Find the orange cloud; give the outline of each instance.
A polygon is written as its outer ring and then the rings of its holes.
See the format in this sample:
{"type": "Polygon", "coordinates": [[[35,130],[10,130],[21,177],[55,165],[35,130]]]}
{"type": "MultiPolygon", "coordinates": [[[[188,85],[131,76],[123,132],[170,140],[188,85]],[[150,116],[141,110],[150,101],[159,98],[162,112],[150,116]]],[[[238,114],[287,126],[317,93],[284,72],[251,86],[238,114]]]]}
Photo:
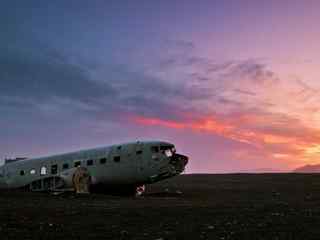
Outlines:
{"type": "MultiPolygon", "coordinates": [[[[166,120],[158,118],[152,118],[140,116],[134,116],[132,121],[144,125],[155,125],[173,129],[199,131],[206,133],[218,135],[236,141],[248,144],[255,147],[260,150],[263,155],[267,155],[271,158],[284,162],[293,167],[308,163],[317,163],[318,159],[320,159],[320,136],[319,131],[310,129],[304,126],[297,125],[296,128],[290,128],[285,122],[281,125],[276,125],[276,129],[281,129],[281,131],[277,131],[271,128],[254,128],[256,125],[261,127],[261,123],[268,124],[262,116],[254,116],[250,119],[250,114],[245,116],[229,120],[221,120],[215,116],[208,116],[192,120],[182,121],[166,120]],[[251,124],[245,124],[244,122],[249,123],[251,124]]],[[[270,122],[273,118],[269,116],[267,118],[270,122]]]]}
{"type": "Polygon", "coordinates": [[[153,118],[140,116],[136,116],[132,118],[134,122],[145,125],[155,125],[159,126],[172,128],[177,129],[192,129],[190,130],[209,132],[221,135],[229,135],[233,129],[234,128],[233,126],[219,121],[212,118],[204,118],[197,121],[189,122],[181,122],[169,120],[165,120],[157,118],[153,118]]]}
{"type": "Polygon", "coordinates": [[[154,125],[166,127],[178,129],[187,128],[187,124],[177,122],[173,121],[164,120],[156,118],[147,118],[139,116],[137,116],[133,118],[134,121],[140,124],[145,125],[154,125]]]}

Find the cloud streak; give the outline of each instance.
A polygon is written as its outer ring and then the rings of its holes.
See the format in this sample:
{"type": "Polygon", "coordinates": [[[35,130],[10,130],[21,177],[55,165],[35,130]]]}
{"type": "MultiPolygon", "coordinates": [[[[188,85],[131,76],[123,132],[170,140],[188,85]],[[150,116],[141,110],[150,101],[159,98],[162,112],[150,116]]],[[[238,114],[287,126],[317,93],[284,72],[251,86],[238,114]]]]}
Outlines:
{"type": "MultiPolygon", "coordinates": [[[[297,129],[287,125],[284,121],[272,127],[269,126],[271,122],[265,122],[265,128],[256,126],[262,124],[253,115],[251,120],[250,115],[246,116],[239,116],[238,120],[227,116],[222,117],[220,116],[205,116],[189,121],[175,121],[157,118],[151,118],[139,116],[133,116],[132,121],[145,126],[157,126],[176,129],[180,131],[187,131],[200,132],[208,134],[218,135],[231,140],[249,145],[253,147],[271,158],[275,158],[288,164],[294,166],[307,162],[314,162],[319,153],[319,148],[320,144],[320,132],[302,125],[298,120],[290,119],[285,119],[289,122],[294,122],[299,131],[297,129]],[[246,118],[245,122],[240,119],[246,118]],[[304,134],[300,134],[301,130],[304,134]]],[[[280,116],[274,116],[270,114],[265,113],[259,117],[266,117],[275,121],[280,116]]],[[[287,118],[282,115],[282,119],[287,118]]]]}

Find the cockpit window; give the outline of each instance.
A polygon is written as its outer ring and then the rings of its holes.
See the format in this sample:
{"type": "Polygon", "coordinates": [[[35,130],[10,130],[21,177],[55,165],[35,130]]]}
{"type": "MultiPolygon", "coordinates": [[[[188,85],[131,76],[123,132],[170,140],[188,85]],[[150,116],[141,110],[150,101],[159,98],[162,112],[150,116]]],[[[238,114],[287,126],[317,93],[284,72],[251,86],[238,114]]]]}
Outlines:
{"type": "Polygon", "coordinates": [[[160,150],[168,157],[170,157],[174,154],[176,150],[175,150],[174,146],[160,146],[160,150]]]}
{"type": "Polygon", "coordinates": [[[159,151],[159,147],[157,146],[153,146],[152,145],[151,150],[153,153],[158,153],[159,151]]]}
{"type": "Polygon", "coordinates": [[[168,150],[166,149],[170,149],[173,147],[171,146],[160,146],[160,150],[163,151],[168,150]]]}
{"type": "Polygon", "coordinates": [[[171,157],[173,154],[171,150],[172,149],[168,149],[164,151],[164,152],[167,157],[171,157]]]}

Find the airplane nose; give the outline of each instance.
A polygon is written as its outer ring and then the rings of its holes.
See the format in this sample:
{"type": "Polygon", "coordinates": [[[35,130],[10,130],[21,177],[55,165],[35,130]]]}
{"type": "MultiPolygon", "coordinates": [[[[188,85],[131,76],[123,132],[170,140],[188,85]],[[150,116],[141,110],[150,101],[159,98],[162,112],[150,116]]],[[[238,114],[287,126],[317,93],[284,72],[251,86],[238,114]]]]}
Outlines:
{"type": "Polygon", "coordinates": [[[187,156],[179,154],[175,154],[177,155],[177,160],[183,164],[185,167],[188,163],[189,159],[187,156]]]}
{"type": "Polygon", "coordinates": [[[189,159],[187,156],[179,154],[175,153],[177,154],[175,154],[171,157],[170,164],[172,164],[178,172],[183,172],[185,168],[185,167],[188,163],[189,159]]]}

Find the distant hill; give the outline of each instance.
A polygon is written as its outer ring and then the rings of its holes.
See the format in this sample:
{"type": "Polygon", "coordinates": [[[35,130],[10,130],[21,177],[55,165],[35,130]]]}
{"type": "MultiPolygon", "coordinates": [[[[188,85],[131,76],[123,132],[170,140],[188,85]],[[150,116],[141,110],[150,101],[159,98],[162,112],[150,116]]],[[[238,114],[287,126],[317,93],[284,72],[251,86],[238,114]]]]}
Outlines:
{"type": "Polygon", "coordinates": [[[285,170],[276,169],[270,168],[257,168],[259,169],[243,170],[238,172],[243,173],[279,173],[288,172],[285,170]]]}
{"type": "Polygon", "coordinates": [[[259,173],[275,173],[286,172],[283,170],[268,168],[258,168],[260,169],[255,169],[254,172],[259,173]]]}
{"type": "Polygon", "coordinates": [[[300,173],[320,173],[320,164],[317,164],[313,165],[306,165],[298,168],[293,171],[293,172],[300,173]]]}

